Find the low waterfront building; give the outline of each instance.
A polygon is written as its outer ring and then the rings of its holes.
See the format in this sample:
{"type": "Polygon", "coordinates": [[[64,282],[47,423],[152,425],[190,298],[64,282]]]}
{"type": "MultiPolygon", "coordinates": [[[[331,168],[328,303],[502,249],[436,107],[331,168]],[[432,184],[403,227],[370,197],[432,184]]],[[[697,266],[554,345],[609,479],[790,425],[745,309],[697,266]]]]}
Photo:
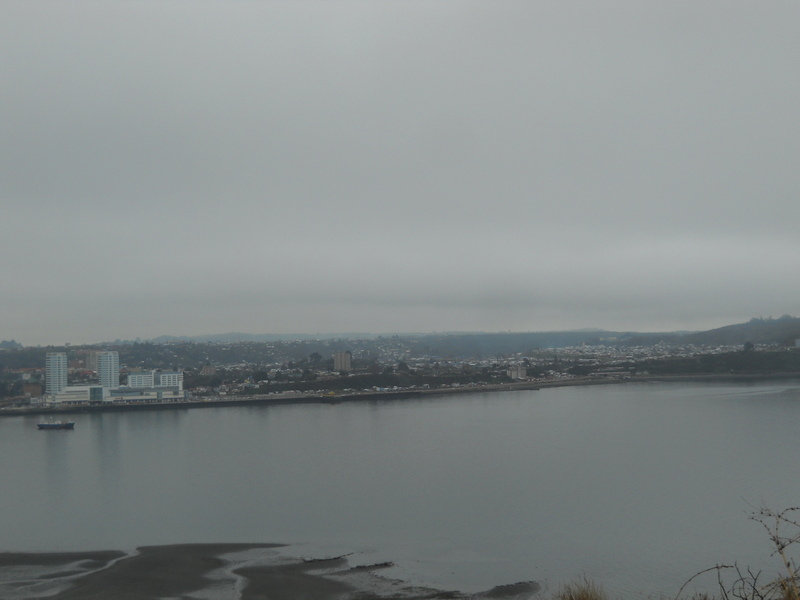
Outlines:
{"type": "Polygon", "coordinates": [[[52,402],[59,405],[77,404],[101,403],[104,399],[105,389],[101,386],[68,386],[56,394],[49,396],[52,402]]]}
{"type": "Polygon", "coordinates": [[[181,389],[165,387],[137,388],[123,387],[110,390],[103,402],[115,404],[124,403],[148,403],[171,402],[178,402],[186,400],[188,396],[187,392],[181,389]]]}
{"type": "Polygon", "coordinates": [[[155,387],[155,371],[150,371],[132,372],[127,375],[127,386],[131,388],[151,388],[155,387]]]}
{"type": "Polygon", "coordinates": [[[144,389],[159,388],[175,388],[179,390],[183,390],[183,372],[179,371],[172,371],[151,370],[147,371],[135,372],[128,373],[128,382],[127,387],[132,388],[144,389]]]}
{"type": "Polygon", "coordinates": [[[155,377],[156,383],[156,387],[173,387],[183,390],[183,373],[179,371],[157,371],[155,377]]]}

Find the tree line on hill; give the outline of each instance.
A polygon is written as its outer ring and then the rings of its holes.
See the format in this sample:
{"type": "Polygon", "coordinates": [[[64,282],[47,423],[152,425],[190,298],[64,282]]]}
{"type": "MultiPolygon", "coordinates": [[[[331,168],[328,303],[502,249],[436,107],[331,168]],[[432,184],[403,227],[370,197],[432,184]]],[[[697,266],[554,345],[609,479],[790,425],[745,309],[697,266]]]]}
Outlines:
{"type": "MultiPolygon", "coordinates": [[[[625,332],[587,331],[508,333],[431,334],[408,336],[393,335],[354,339],[339,338],[248,342],[202,343],[191,341],[165,343],[141,342],[74,347],[25,347],[14,341],[0,343],[0,372],[43,368],[47,351],[66,351],[73,357],[79,357],[82,351],[102,349],[118,350],[121,363],[131,368],[158,369],[199,369],[206,365],[265,365],[304,361],[315,355],[326,362],[337,352],[351,351],[356,360],[376,361],[388,356],[400,356],[408,359],[425,357],[437,360],[484,359],[488,358],[532,355],[545,349],[581,346],[651,346],[661,343],[676,345],[717,346],[721,345],[770,344],[792,349],[800,334],[800,319],[785,315],[779,318],[757,319],[704,332],[651,334],[625,332]]],[[[701,361],[684,360],[676,362],[669,368],[704,369],[723,369],[718,358],[701,361]],[[707,361],[717,361],[710,367],[707,361]]],[[[775,368],[793,368],[790,357],[779,361],[775,368]]],[[[737,362],[743,358],[730,358],[732,369],[746,368],[737,362]]],[[[767,368],[755,364],[756,358],[748,357],[750,368],[767,368]]]]}

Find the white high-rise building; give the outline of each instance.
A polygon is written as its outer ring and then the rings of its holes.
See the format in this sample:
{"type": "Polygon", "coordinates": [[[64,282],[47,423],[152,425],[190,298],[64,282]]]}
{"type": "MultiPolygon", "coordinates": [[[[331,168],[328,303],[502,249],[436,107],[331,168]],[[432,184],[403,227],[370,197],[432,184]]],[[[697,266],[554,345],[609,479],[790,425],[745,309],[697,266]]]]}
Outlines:
{"type": "Polygon", "coordinates": [[[104,388],[119,388],[119,359],[117,351],[104,351],[98,353],[98,374],[100,385],[104,388]]]}
{"type": "Polygon", "coordinates": [[[46,376],[46,394],[53,395],[60,393],[67,387],[67,379],[68,367],[67,354],[62,352],[52,352],[46,354],[45,374],[46,376]]]}

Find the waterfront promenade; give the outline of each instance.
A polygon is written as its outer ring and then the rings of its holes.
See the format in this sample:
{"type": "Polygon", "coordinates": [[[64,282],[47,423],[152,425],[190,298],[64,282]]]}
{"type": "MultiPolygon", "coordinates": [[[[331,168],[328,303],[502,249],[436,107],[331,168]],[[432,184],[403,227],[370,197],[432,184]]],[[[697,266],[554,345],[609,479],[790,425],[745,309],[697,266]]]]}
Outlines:
{"type": "Polygon", "coordinates": [[[554,387],[604,385],[643,382],[745,382],[788,379],[800,379],[800,373],[796,372],[766,374],[705,374],[654,376],[632,376],[624,379],[590,377],[524,381],[491,385],[464,385],[456,387],[442,387],[434,389],[407,389],[337,393],[282,392],[270,394],[198,397],[179,402],[142,402],[82,404],[63,406],[34,405],[21,407],[5,407],[0,410],[0,417],[36,415],[84,414],[88,413],[163,410],[179,410],[205,408],[299,404],[337,404],[347,402],[381,401],[455,394],[494,393],[523,390],[535,390],[554,387]]]}

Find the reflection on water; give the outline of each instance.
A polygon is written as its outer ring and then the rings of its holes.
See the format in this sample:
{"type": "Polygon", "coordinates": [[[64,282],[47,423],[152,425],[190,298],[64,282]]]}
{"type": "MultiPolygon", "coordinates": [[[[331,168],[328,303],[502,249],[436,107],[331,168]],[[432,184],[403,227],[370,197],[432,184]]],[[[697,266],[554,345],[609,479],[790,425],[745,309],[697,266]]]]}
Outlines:
{"type": "Polygon", "coordinates": [[[46,497],[49,501],[58,503],[58,499],[69,494],[69,486],[71,479],[71,462],[69,458],[69,446],[72,441],[69,436],[69,431],[36,431],[41,434],[45,449],[44,461],[35,466],[44,470],[44,480],[47,485],[47,492],[46,497]]]}
{"type": "Polygon", "coordinates": [[[787,475],[799,451],[800,385],[796,382],[753,384],[633,384],[332,405],[304,405],[77,415],[73,432],[38,432],[33,418],[0,418],[0,475],[5,483],[0,498],[0,543],[5,550],[131,549],[135,546],[190,542],[288,542],[305,556],[353,553],[366,562],[395,562],[391,575],[446,587],[476,590],[533,578],[550,586],[586,573],[616,591],[672,595],[693,573],[719,562],[769,563],[767,540],[745,515],[750,503],[783,507],[798,504],[800,478],[787,475]]]}

